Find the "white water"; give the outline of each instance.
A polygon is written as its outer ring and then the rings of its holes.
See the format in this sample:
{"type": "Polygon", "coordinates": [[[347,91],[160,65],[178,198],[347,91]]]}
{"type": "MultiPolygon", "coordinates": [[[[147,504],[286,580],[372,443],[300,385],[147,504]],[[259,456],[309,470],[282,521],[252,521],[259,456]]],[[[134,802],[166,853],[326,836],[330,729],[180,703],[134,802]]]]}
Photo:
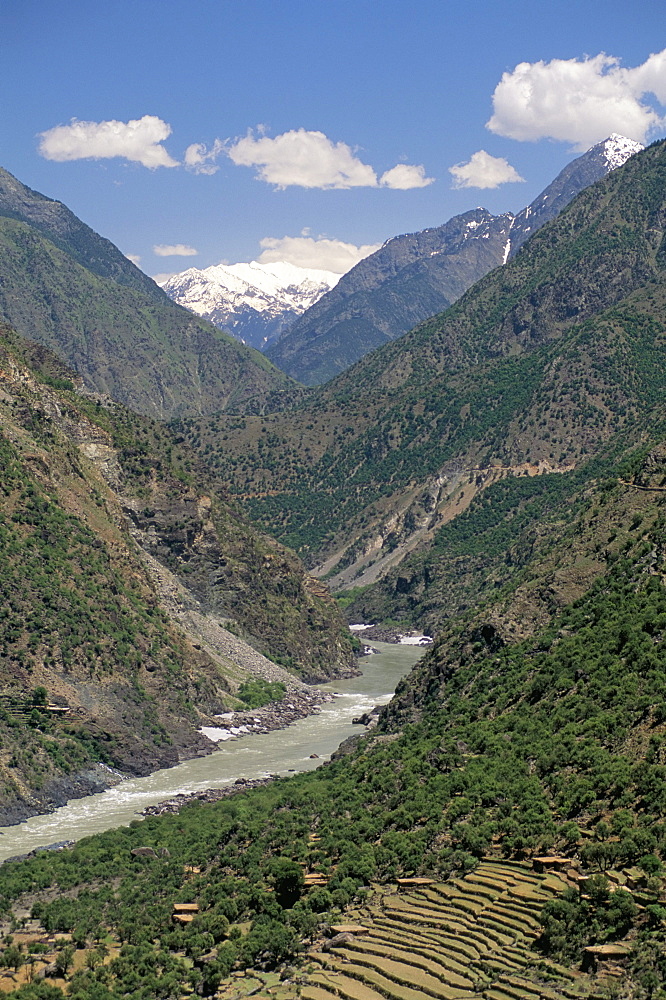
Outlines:
{"type": "Polygon", "coordinates": [[[323,706],[320,713],[298,721],[285,729],[220,743],[217,751],[206,757],[193,759],[142,778],[127,780],[104,792],[71,801],[52,813],[33,817],[18,825],[0,828],[0,860],[63,840],[74,840],[139,819],[143,808],[180,794],[227,786],[239,777],[252,778],[313,769],[321,765],[347,737],[364,733],[364,727],[351,725],[351,719],[389,701],[398,682],[424,653],[416,646],[375,643],[380,652],[362,660],[363,676],[322,685],[323,690],[338,692],[339,696],[323,706]]]}

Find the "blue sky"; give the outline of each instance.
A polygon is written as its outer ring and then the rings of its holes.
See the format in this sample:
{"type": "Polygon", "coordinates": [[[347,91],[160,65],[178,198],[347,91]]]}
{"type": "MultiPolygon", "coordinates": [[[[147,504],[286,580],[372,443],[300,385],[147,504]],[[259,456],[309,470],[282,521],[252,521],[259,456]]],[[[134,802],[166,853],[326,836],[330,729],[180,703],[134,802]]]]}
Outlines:
{"type": "Polygon", "coordinates": [[[173,272],[189,267],[280,256],[313,266],[352,263],[357,247],[371,248],[393,235],[438,225],[457,213],[481,205],[494,212],[516,210],[528,203],[576,153],[614,130],[648,141],[666,134],[666,21],[663,1],[644,0],[630,9],[626,1],[448,0],[175,0],[2,0],[0,163],[31,187],[60,200],[126,253],[137,255],[146,273],[173,272]]]}

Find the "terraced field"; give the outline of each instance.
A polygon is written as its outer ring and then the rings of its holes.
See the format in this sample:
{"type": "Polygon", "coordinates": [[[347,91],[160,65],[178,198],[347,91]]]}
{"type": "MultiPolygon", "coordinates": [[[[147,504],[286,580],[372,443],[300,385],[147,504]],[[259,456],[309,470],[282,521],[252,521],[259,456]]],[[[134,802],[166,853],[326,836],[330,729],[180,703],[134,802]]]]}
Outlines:
{"type": "Polygon", "coordinates": [[[381,892],[368,907],[353,913],[354,920],[366,927],[366,932],[309,955],[311,971],[301,989],[301,1000],[425,1000],[579,1000],[589,992],[586,977],[575,977],[558,967],[541,962],[529,946],[539,932],[538,915],[544,902],[565,888],[557,877],[537,874],[524,865],[487,861],[467,877],[404,891],[381,892]]]}

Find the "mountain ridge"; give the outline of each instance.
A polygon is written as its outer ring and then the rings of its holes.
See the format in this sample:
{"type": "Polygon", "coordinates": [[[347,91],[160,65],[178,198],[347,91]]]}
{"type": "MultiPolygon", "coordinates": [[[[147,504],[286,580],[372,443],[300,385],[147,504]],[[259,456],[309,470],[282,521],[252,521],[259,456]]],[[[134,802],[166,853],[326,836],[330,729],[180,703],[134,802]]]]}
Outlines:
{"type": "Polygon", "coordinates": [[[181,433],[205,447],[233,492],[243,496],[252,514],[340,586],[335,574],[349,570],[343,586],[353,586],[353,576],[409,540],[423,523],[436,526],[439,516],[456,515],[456,468],[465,469],[465,502],[494,475],[576,467],[594,455],[615,434],[636,428],[659,400],[661,334],[658,315],[665,295],[662,264],[664,143],[656,143],[577,197],[554,221],[543,227],[506,266],[486,276],[449,309],[367,357],[285,413],[249,418],[243,430],[232,420],[222,421],[218,438],[203,421],[181,422],[181,433]]]}
{"type": "Polygon", "coordinates": [[[569,164],[533,202],[519,213],[495,216],[481,208],[455,217],[438,227],[389,239],[378,251],[361,261],[328,293],[300,317],[267,352],[268,357],[286,372],[309,385],[323,383],[377,347],[404,334],[420,322],[450,306],[477,280],[515,255],[526,240],[543,224],[553,218],[582,190],[622,164],[643,146],[614,134],[569,164]]]}
{"type": "Polygon", "coordinates": [[[155,282],[134,265],[111,241],[101,236],[75,216],[67,206],[27,187],[7,171],[0,167],[0,217],[26,222],[84,267],[103,278],[109,278],[119,284],[139,290],[159,300],[155,282]]]}
{"type": "Polygon", "coordinates": [[[94,233],[62,205],[32,191],[3,171],[0,183],[0,316],[23,335],[52,349],[94,389],[112,396],[136,410],[163,420],[180,412],[210,412],[230,407],[240,408],[294,385],[261,355],[171,301],[155,283],[141,272],[108,241],[94,233]]]}

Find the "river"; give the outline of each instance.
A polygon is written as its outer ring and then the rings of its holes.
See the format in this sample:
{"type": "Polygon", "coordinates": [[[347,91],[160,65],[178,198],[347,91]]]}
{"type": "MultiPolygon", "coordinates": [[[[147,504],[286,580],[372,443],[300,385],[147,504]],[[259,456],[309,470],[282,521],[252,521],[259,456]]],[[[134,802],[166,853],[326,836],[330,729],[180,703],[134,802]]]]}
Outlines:
{"type": "Polygon", "coordinates": [[[320,713],[300,720],[284,729],[265,734],[252,735],[219,744],[219,749],[211,755],[186,761],[174,767],[157,771],[145,777],[126,780],[101,793],[74,800],[50,813],[33,817],[15,826],[0,828],[0,861],[58,841],[79,839],[136,820],[143,809],[178,794],[223,787],[239,777],[252,778],[314,769],[322,764],[347,737],[364,733],[363,727],[351,725],[351,719],[390,699],[399,681],[423,654],[423,649],[416,646],[372,643],[380,652],[361,661],[363,675],[322,685],[322,689],[339,694],[332,701],[322,705],[320,713]]]}

